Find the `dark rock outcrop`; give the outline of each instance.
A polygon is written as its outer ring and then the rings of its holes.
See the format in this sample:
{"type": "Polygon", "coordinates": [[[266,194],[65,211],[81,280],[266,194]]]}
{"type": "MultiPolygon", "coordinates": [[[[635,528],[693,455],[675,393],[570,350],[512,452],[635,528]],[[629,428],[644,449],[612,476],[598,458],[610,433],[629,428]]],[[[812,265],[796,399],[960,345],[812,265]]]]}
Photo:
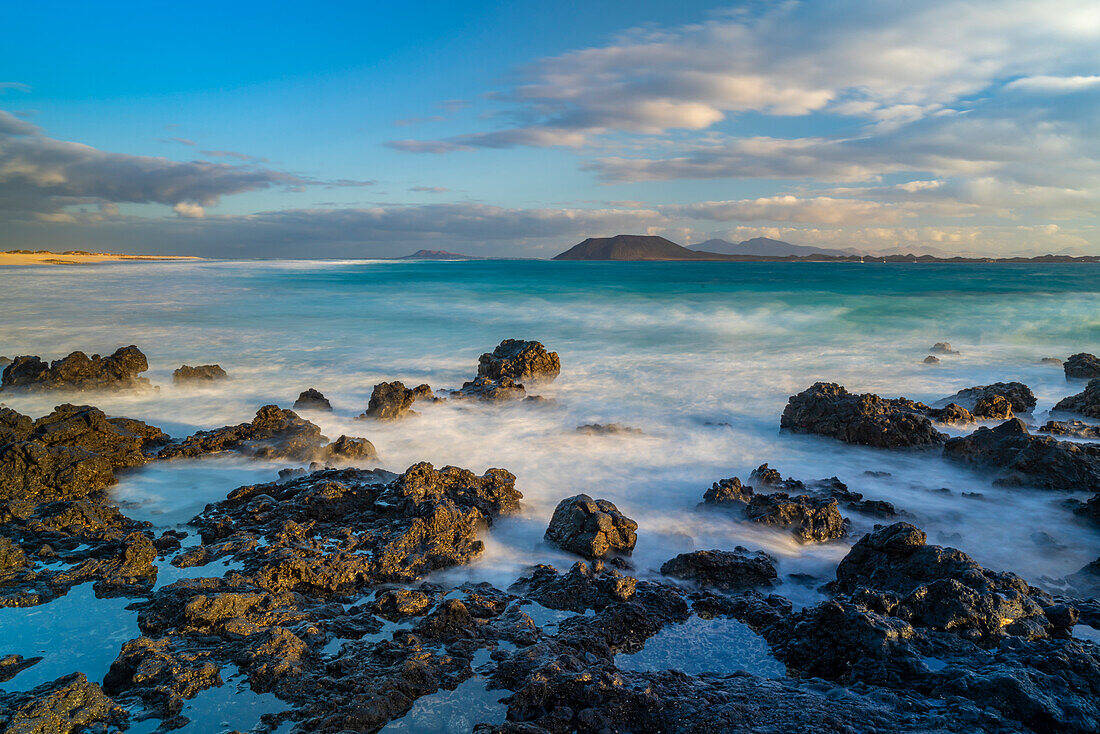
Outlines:
{"type": "Polygon", "coordinates": [[[971,410],[975,416],[988,418],[1011,417],[1011,415],[996,415],[992,413],[1004,413],[1003,404],[997,398],[1007,400],[1012,410],[1018,413],[1029,413],[1035,408],[1037,401],[1032,391],[1025,384],[1018,382],[998,382],[993,384],[976,386],[961,390],[944,401],[956,403],[971,410]]]}
{"type": "Polygon", "coordinates": [[[1081,393],[1065,398],[1055,405],[1054,411],[1062,411],[1075,412],[1093,418],[1100,418],[1100,378],[1090,380],[1081,393]]]}
{"type": "Polygon", "coordinates": [[[186,383],[190,383],[213,382],[227,379],[228,375],[222,367],[217,364],[190,366],[185,364],[178,368],[173,373],[173,382],[177,384],[186,383]]]}
{"type": "Polygon", "coordinates": [[[292,407],[296,410],[308,410],[329,411],[333,410],[332,406],[328,399],[319,391],[313,388],[310,388],[300,393],[292,407]]]}
{"type": "Polygon", "coordinates": [[[960,353],[957,350],[953,349],[950,343],[942,342],[937,342],[928,350],[935,354],[956,355],[960,353]]]}
{"type": "Polygon", "coordinates": [[[145,355],[134,345],[120,348],[106,358],[95,355],[89,357],[83,352],[74,352],[48,365],[36,356],[18,356],[3,370],[2,389],[117,390],[149,387],[149,380],[137,376],[148,369],[148,362],[145,355]]]}
{"type": "Polygon", "coordinates": [[[932,355],[928,355],[921,361],[925,364],[938,365],[942,361],[937,357],[932,355]]]}
{"type": "Polygon", "coordinates": [[[885,448],[923,447],[941,444],[946,437],[935,429],[926,414],[928,406],[902,398],[885,399],[873,394],[854,395],[835,383],[817,383],[810,388],[790,398],[781,418],[781,428],[797,433],[819,434],[847,442],[885,448]]]}
{"type": "Polygon", "coordinates": [[[560,361],[557,353],[547,351],[541,342],[512,339],[505,339],[490,353],[482,354],[479,359],[478,376],[494,380],[509,378],[515,381],[551,381],[557,377],[560,372],[560,361]]]}
{"type": "Polygon", "coordinates": [[[395,420],[405,416],[415,414],[411,407],[416,400],[433,399],[433,392],[429,385],[423,384],[411,389],[405,387],[403,383],[398,381],[380,383],[374,386],[366,411],[359,418],[371,418],[379,420],[395,420]]]}
{"type": "Polygon", "coordinates": [[[1079,353],[1071,356],[1066,359],[1063,365],[1066,379],[1089,379],[1100,378],[1100,358],[1088,353],[1079,353]]]}
{"type": "Polygon", "coordinates": [[[12,734],[80,734],[84,732],[106,731],[126,721],[126,712],[104,694],[99,686],[88,681],[82,673],[74,673],[25,692],[0,693],[0,730],[12,734]]]}
{"type": "Polygon", "coordinates": [[[589,559],[603,558],[611,554],[630,554],[635,546],[637,523],[621,514],[613,503],[601,499],[595,500],[584,493],[563,499],[557,506],[545,534],[546,541],[589,559]]]}
{"type": "Polygon", "coordinates": [[[158,457],[162,459],[192,458],[208,454],[232,451],[248,456],[266,459],[284,459],[292,461],[306,461],[348,458],[369,460],[376,456],[373,445],[364,439],[352,439],[344,435],[336,442],[328,444],[319,427],[290,410],[281,409],[274,405],[260,407],[252,422],[208,431],[200,431],[178,443],[171,444],[160,450],[158,457]]]}
{"type": "Polygon", "coordinates": [[[1016,417],[992,429],[983,427],[969,435],[948,440],[944,448],[944,455],[949,459],[993,470],[1004,475],[998,482],[1004,484],[1028,484],[1051,489],[1100,491],[1100,446],[1061,441],[1049,436],[1031,436],[1023,421],[1016,417]]]}
{"type": "Polygon", "coordinates": [[[820,542],[841,537],[846,534],[846,522],[839,512],[837,499],[815,498],[805,495],[791,496],[781,491],[769,494],[754,494],[744,511],[745,517],[752,522],[784,528],[789,528],[796,539],[802,542],[820,542]]]}
{"type": "Polygon", "coordinates": [[[485,377],[478,377],[471,381],[464,382],[462,388],[449,394],[454,399],[469,399],[490,402],[500,402],[521,399],[527,397],[525,386],[507,377],[496,379],[485,377]]]}
{"type": "Polygon", "coordinates": [[[762,551],[752,552],[741,546],[737,546],[732,551],[718,550],[704,550],[681,554],[664,563],[660,570],[662,574],[680,579],[692,581],[704,588],[714,588],[725,591],[772,585],[776,583],[778,578],[773,558],[762,551]]]}

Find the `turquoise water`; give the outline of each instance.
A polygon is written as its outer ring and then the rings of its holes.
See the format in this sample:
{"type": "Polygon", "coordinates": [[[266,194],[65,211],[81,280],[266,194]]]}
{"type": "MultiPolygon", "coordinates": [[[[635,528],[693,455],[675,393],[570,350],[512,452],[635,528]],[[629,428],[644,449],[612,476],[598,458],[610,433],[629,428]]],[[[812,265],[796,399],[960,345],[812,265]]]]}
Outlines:
{"type": "MultiPolygon", "coordinates": [[[[523,515],[495,524],[479,562],[438,575],[441,583],[484,579],[505,587],[531,562],[567,567],[574,559],[541,543],[542,534],[556,501],[581,491],[611,500],[640,523],[636,575],[651,577],[666,559],[686,550],[744,545],[776,555],[781,578],[806,572],[826,581],[852,541],[799,546],[786,533],[695,510],[710,483],[769,462],[786,474],[805,479],[836,475],[869,498],[893,501],[936,542],[957,546],[990,567],[1018,571],[1034,584],[1051,586],[1098,555],[1095,531],[1075,521],[1058,493],[992,488],[988,478],[947,464],[935,455],[876,451],[777,431],[786,397],[821,379],[840,382],[850,389],[934,401],[967,386],[1020,379],[1039,397],[1036,423],[1057,400],[1081,389],[1039,358],[1100,350],[1100,267],[1052,265],[665,263],[302,261],[132,263],[77,267],[0,268],[0,354],[57,357],[75,349],[104,353],[133,342],[149,355],[156,393],[80,397],[110,412],[154,422],[174,435],[246,420],[265,402],[289,406],[301,390],[316,386],[335,404],[334,414],[308,415],[330,435],[365,435],[380,449],[380,466],[397,472],[420,459],[481,471],[496,465],[513,471],[525,496],[523,515]],[[441,404],[417,409],[421,415],[392,425],[357,422],[375,383],[389,378],[453,389],[476,373],[477,356],[509,337],[538,339],[561,355],[562,375],[538,392],[555,400],[546,407],[441,404]],[[179,364],[215,363],[227,369],[232,381],[206,389],[176,389],[170,375],[179,364]],[[619,421],[644,433],[593,437],[575,433],[576,425],[619,421]],[[961,353],[933,367],[921,362],[937,341],[950,341],[961,353]],[[1059,541],[1052,549],[1040,532],[1059,541]]],[[[149,467],[126,476],[116,493],[136,506],[131,513],[169,528],[241,484],[275,478],[279,466],[215,461],[149,467]]],[[[9,406],[36,416],[48,412],[61,396],[4,395],[9,406]]],[[[812,585],[784,583],[776,590],[801,605],[818,597],[812,585]]],[[[877,521],[852,514],[854,539],[877,521]]]]}

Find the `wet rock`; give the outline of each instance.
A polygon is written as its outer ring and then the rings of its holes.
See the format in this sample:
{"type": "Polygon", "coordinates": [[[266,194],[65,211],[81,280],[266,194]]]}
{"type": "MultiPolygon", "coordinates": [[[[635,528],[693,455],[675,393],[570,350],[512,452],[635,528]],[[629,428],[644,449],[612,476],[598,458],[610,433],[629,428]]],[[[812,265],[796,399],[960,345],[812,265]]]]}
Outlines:
{"type": "Polygon", "coordinates": [[[375,385],[366,411],[360,418],[373,418],[379,420],[395,420],[405,416],[416,414],[410,409],[417,399],[433,399],[433,392],[429,385],[423,384],[411,389],[405,387],[403,383],[398,381],[380,383],[375,385]]]}
{"type": "Polygon", "coordinates": [[[333,409],[328,399],[319,391],[313,388],[310,388],[300,393],[292,407],[296,410],[307,410],[332,411],[333,409]]]}
{"type": "Polygon", "coordinates": [[[124,710],[107,697],[99,686],[88,681],[82,673],[74,673],[28,691],[0,694],[0,730],[13,734],[77,734],[83,732],[105,732],[127,720],[124,710]]]}
{"type": "Polygon", "coordinates": [[[11,654],[0,657],[0,682],[7,682],[24,670],[33,666],[42,660],[42,656],[25,659],[22,655],[14,654],[11,654]]]}
{"type": "Polygon", "coordinates": [[[1065,398],[1054,406],[1054,411],[1062,411],[1075,412],[1093,418],[1100,418],[1100,379],[1091,379],[1082,393],[1065,398]]]}
{"type": "Polygon", "coordinates": [[[600,424],[595,423],[581,425],[576,428],[576,432],[587,435],[641,435],[644,431],[618,423],[600,424]]]}
{"type": "Polygon", "coordinates": [[[563,575],[554,568],[546,565],[535,566],[509,589],[517,593],[523,592],[526,598],[553,609],[581,612],[587,609],[601,610],[610,605],[628,600],[635,596],[638,580],[605,565],[601,560],[590,562],[577,562],[563,575]]]}
{"type": "Polygon", "coordinates": [[[1002,484],[1028,484],[1045,488],[1100,491],[1100,446],[1057,440],[1049,436],[1031,436],[1024,422],[1016,417],[992,429],[984,427],[967,436],[950,439],[945,443],[944,456],[952,460],[990,469],[1004,476],[997,481],[1002,484]]]}
{"type": "Polygon", "coordinates": [[[83,352],[74,352],[48,365],[36,356],[18,356],[3,370],[2,389],[19,389],[110,390],[132,389],[150,386],[149,380],[137,376],[148,369],[148,362],[144,354],[135,345],[120,348],[106,358],[95,355],[89,357],[83,352]]]}
{"type": "Polygon", "coordinates": [[[941,360],[937,357],[932,355],[928,355],[922,360],[924,364],[936,365],[940,364],[941,360]]]}
{"type": "Polygon", "coordinates": [[[77,499],[100,491],[114,483],[113,465],[109,459],[84,449],[61,446],[45,446],[31,440],[0,446],[0,501],[23,500],[39,503],[62,499],[77,499]]]}
{"type": "Polygon", "coordinates": [[[851,443],[887,448],[921,447],[941,444],[946,437],[934,429],[930,420],[924,413],[929,407],[903,398],[885,399],[873,394],[854,395],[835,383],[817,383],[810,388],[790,398],[781,418],[781,428],[797,433],[809,433],[827,436],[851,443]]]}
{"type": "Polygon", "coordinates": [[[841,537],[846,534],[846,522],[839,512],[837,499],[815,498],[805,495],[791,496],[781,491],[770,494],[754,494],[744,511],[745,517],[751,521],[762,524],[790,529],[795,538],[802,542],[819,542],[841,537]]]}
{"type": "Polygon", "coordinates": [[[742,484],[738,476],[730,478],[722,479],[715,483],[704,494],[703,505],[726,507],[735,507],[742,510],[754,496],[753,488],[742,484]]]}
{"type": "Polygon", "coordinates": [[[1040,432],[1047,433],[1054,435],[1060,435],[1073,438],[1094,439],[1100,439],[1100,427],[1080,421],[1074,420],[1070,421],[1049,421],[1037,430],[1040,432]]]}
{"type": "Polygon", "coordinates": [[[1064,363],[1064,371],[1067,379],[1092,379],[1100,377],[1100,358],[1088,353],[1079,353],[1068,357],[1064,363]]]}
{"type": "Polygon", "coordinates": [[[228,375],[222,367],[217,364],[190,366],[185,364],[178,368],[173,373],[173,380],[174,384],[212,382],[228,379],[228,375]]]}
{"type": "Polygon", "coordinates": [[[1037,401],[1032,391],[1025,384],[1018,382],[999,382],[988,385],[975,386],[961,390],[944,401],[953,402],[970,409],[976,416],[995,418],[999,416],[981,412],[977,407],[980,402],[988,406],[1001,404],[995,400],[1000,397],[1008,401],[1013,411],[1021,413],[1029,413],[1035,408],[1037,401]]]}
{"type": "Polygon", "coordinates": [[[953,349],[950,343],[942,342],[937,342],[928,350],[935,354],[956,355],[960,353],[957,350],[953,349]]]}
{"type": "Polygon", "coordinates": [[[737,546],[732,551],[716,550],[704,550],[681,554],[664,563],[659,571],[664,575],[685,580],[693,581],[703,588],[714,588],[728,591],[777,584],[778,577],[772,557],[761,551],[750,553],[745,547],[737,546]]]}
{"type": "Polygon", "coordinates": [[[506,378],[516,381],[551,381],[557,377],[560,372],[560,361],[556,352],[548,352],[540,342],[511,339],[505,339],[490,353],[482,354],[479,359],[478,376],[494,380],[506,378]]]}
{"type": "Polygon", "coordinates": [[[203,690],[223,684],[219,667],[211,658],[210,653],[175,650],[170,639],[141,637],[125,644],[105,677],[104,688],[108,693],[120,698],[135,689],[143,689],[147,691],[143,701],[149,712],[177,726],[187,724],[187,718],[180,716],[185,701],[203,690]]]}
{"type": "Polygon", "coordinates": [[[343,436],[336,444],[328,445],[318,426],[300,417],[291,410],[281,409],[274,405],[260,407],[252,422],[208,431],[200,431],[178,443],[171,444],[160,451],[157,456],[162,459],[192,458],[208,454],[232,451],[256,458],[298,461],[324,460],[334,458],[361,458],[373,455],[373,447],[363,439],[353,439],[343,436]],[[356,448],[351,442],[364,441],[356,448]],[[362,457],[356,456],[361,451],[362,457]]]}
{"type": "Polygon", "coordinates": [[[323,461],[343,462],[374,461],[379,457],[373,444],[365,438],[351,437],[342,434],[338,439],[322,448],[320,458],[323,461]]]}
{"type": "Polygon", "coordinates": [[[527,397],[525,387],[507,376],[496,379],[480,376],[471,381],[464,382],[461,389],[450,393],[452,398],[461,399],[470,399],[488,402],[500,402],[521,399],[527,397]]]}
{"type": "Polygon", "coordinates": [[[33,431],[34,422],[31,418],[1,404],[0,405],[0,445],[5,445],[9,443],[27,440],[33,431]]]}
{"type": "Polygon", "coordinates": [[[1040,364],[1048,365],[1052,366],[1063,367],[1064,363],[1061,359],[1052,357],[1044,357],[1039,360],[1040,364]]]}
{"type": "Polygon", "coordinates": [[[147,462],[155,455],[155,450],[168,442],[169,436],[159,429],[137,420],[126,418],[109,418],[100,410],[92,406],[65,404],[56,407],[52,413],[35,421],[31,432],[27,439],[48,447],[63,447],[84,449],[108,459],[113,467],[118,468],[138,466],[147,462]]]}
{"type": "Polygon", "coordinates": [[[502,469],[491,469],[480,477],[458,467],[435,468],[423,462],[412,466],[403,475],[350,469],[321,471],[288,481],[242,487],[232,491],[226,500],[210,506],[191,523],[199,528],[206,546],[231,537],[261,536],[265,543],[234,555],[245,567],[252,583],[270,591],[296,590],[351,594],[368,584],[388,582],[407,583],[430,571],[468,562],[484,550],[478,534],[498,515],[517,513],[521,494],[514,488],[515,477],[502,469]]]}
{"type": "Polygon", "coordinates": [[[975,402],[973,415],[979,418],[998,419],[1003,420],[1011,418],[1014,416],[1012,404],[1004,397],[1000,395],[995,395],[981,398],[975,402]]]}
{"type": "Polygon", "coordinates": [[[411,616],[417,616],[423,614],[431,604],[431,598],[426,594],[420,591],[404,589],[391,589],[380,594],[373,605],[374,612],[387,620],[396,621],[411,616]]]}
{"type": "Polygon", "coordinates": [[[945,407],[938,409],[933,408],[926,412],[929,417],[938,422],[948,425],[966,425],[974,422],[975,417],[970,411],[956,403],[949,403],[945,407]]]}
{"type": "Polygon", "coordinates": [[[568,551],[590,559],[602,558],[610,554],[630,554],[635,546],[637,523],[621,514],[614,504],[606,500],[595,500],[584,493],[563,499],[557,506],[545,534],[547,541],[568,551]]]}

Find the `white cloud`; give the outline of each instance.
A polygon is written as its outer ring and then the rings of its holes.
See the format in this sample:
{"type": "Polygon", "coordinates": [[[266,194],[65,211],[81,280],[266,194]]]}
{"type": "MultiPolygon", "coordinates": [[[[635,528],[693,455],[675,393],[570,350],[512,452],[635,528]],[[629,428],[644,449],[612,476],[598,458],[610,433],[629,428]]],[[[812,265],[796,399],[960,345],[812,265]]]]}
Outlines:
{"type": "Polygon", "coordinates": [[[1014,89],[1035,92],[1062,93],[1070,93],[1090,89],[1100,86],[1100,76],[1096,75],[1088,76],[1073,76],[1065,77],[1040,75],[1025,77],[1014,80],[1006,85],[1006,89],[1014,89]]]}
{"type": "Polygon", "coordinates": [[[172,208],[181,217],[197,219],[201,219],[205,217],[205,209],[200,205],[188,202],[181,202],[176,204],[172,208]]]}

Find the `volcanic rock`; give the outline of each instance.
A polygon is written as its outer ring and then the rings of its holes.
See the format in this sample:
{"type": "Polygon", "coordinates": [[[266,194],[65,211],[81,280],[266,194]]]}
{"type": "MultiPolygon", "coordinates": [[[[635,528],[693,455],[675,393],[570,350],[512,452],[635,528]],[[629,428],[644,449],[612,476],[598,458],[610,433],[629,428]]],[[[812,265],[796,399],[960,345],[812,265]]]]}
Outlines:
{"type": "Polygon", "coordinates": [[[1093,418],[1100,418],[1100,378],[1090,380],[1081,393],[1065,398],[1055,405],[1054,411],[1062,411],[1075,412],[1093,418]]]}
{"type": "Polygon", "coordinates": [[[18,356],[3,370],[2,389],[14,389],[115,390],[130,389],[149,386],[149,381],[137,375],[148,369],[148,362],[145,355],[134,345],[117,349],[114,353],[106,357],[95,355],[89,357],[83,352],[74,352],[48,365],[36,356],[18,356]]]}
{"type": "Polygon", "coordinates": [[[763,586],[770,586],[776,583],[778,578],[772,557],[761,551],[750,553],[745,547],[737,546],[733,551],[715,550],[704,550],[681,554],[664,563],[660,570],[663,575],[695,582],[704,588],[714,588],[725,591],[763,586]]]}
{"type": "Polygon", "coordinates": [[[478,376],[496,380],[507,377],[515,381],[551,381],[557,377],[560,372],[560,362],[557,352],[548,352],[541,342],[512,339],[505,339],[490,353],[482,354],[479,359],[478,376]]]}
{"type": "Polygon", "coordinates": [[[1057,440],[1049,436],[1031,436],[1022,420],[1015,418],[992,429],[983,427],[969,435],[948,440],[944,448],[945,458],[993,470],[1006,475],[997,482],[1004,484],[1028,484],[1051,489],[1100,491],[1100,445],[1081,444],[1057,440]]]}
{"type": "Polygon", "coordinates": [[[292,408],[299,410],[308,410],[333,411],[331,404],[320,391],[310,388],[300,393],[292,408]]]}
{"type": "Polygon", "coordinates": [[[373,418],[379,420],[395,420],[405,416],[416,414],[410,408],[417,399],[430,399],[434,396],[432,389],[425,383],[409,390],[401,381],[381,382],[374,386],[367,410],[359,418],[373,418]]]}
{"type": "Polygon", "coordinates": [[[959,354],[958,350],[953,349],[950,343],[942,342],[937,342],[928,350],[931,352],[936,354],[955,355],[959,354]]]}
{"type": "Polygon", "coordinates": [[[173,382],[177,384],[183,383],[206,382],[211,382],[228,379],[228,375],[222,367],[216,364],[191,366],[185,364],[178,368],[173,373],[173,382]]]}
{"type": "Polygon", "coordinates": [[[887,448],[919,447],[939,445],[946,437],[934,429],[930,420],[925,414],[929,406],[903,398],[885,399],[873,394],[854,395],[835,383],[817,383],[810,388],[790,398],[781,418],[781,428],[797,433],[809,433],[827,436],[851,443],[887,448]]]}
{"type": "Polygon", "coordinates": [[[1068,357],[1064,363],[1064,371],[1067,379],[1092,379],[1100,377],[1100,358],[1088,353],[1079,353],[1068,357]]]}
{"type": "Polygon", "coordinates": [[[604,499],[594,500],[584,493],[563,499],[557,506],[545,534],[545,540],[564,549],[590,559],[602,558],[613,553],[629,555],[635,546],[637,523],[621,514],[614,504],[604,499]]]}
{"type": "MultiPolygon", "coordinates": [[[[1013,411],[1020,413],[1029,413],[1035,408],[1037,401],[1032,391],[1025,384],[1018,382],[999,382],[988,385],[975,386],[961,390],[945,400],[959,404],[973,411],[976,417],[998,418],[999,416],[981,412],[976,406],[984,401],[986,405],[991,406],[996,405],[995,399],[1000,396],[1009,402],[1013,411]]],[[[1002,412],[1002,408],[996,408],[1002,412]]]]}

